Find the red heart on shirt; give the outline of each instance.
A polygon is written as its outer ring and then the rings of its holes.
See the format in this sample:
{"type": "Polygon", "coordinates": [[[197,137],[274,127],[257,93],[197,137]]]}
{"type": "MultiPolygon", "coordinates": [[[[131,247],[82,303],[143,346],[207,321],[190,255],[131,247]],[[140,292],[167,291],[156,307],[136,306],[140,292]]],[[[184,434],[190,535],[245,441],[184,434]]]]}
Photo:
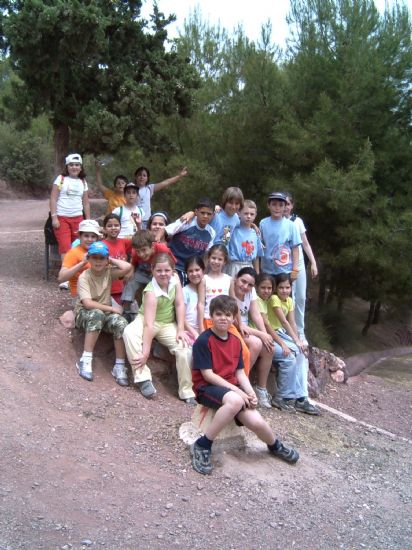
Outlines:
{"type": "Polygon", "coordinates": [[[223,290],[224,289],[218,289],[218,292],[221,294],[223,290]]]}

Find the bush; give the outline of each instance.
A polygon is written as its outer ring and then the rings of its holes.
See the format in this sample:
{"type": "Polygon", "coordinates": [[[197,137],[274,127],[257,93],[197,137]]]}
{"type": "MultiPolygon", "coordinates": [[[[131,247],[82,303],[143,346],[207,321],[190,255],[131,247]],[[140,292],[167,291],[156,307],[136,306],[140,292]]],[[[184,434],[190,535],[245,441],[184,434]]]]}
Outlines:
{"type": "Polygon", "coordinates": [[[0,125],[0,178],[15,183],[18,187],[31,189],[38,188],[44,188],[49,186],[52,178],[51,169],[51,150],[50,146],[44,144],[40,138],[35,136],[31,131],[18,131],[4,123],[0,125]]]}

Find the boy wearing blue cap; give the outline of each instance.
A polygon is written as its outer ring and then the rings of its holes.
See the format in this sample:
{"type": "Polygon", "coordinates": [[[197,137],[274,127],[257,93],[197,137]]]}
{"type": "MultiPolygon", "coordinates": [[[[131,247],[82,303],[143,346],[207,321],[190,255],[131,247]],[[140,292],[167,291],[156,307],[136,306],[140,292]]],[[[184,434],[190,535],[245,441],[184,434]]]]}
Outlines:
{"type": "Polygon", "coordinates": [[[87,257],[90,267],[80,275],[78,282],[78,301],[75,307],[75,321],[76,327],[85,331],[84,351],[76,366],[80,376],[89,381],[93,381],[92,362],[94,348],[101,330],[113,334],[116,359],[112,374],[118,384],[122,386],[128,386],[127,370],[125,366],[125,349],[122,337],[127,321],[121,316],[122,310],[119,305],[112,305],[111,294],[112,281],[124,277],[131,267],[129,263],[120,259],[109,258],[109,249],[105,243],[99,241],[91,244],[88,250],[87,257]]]}

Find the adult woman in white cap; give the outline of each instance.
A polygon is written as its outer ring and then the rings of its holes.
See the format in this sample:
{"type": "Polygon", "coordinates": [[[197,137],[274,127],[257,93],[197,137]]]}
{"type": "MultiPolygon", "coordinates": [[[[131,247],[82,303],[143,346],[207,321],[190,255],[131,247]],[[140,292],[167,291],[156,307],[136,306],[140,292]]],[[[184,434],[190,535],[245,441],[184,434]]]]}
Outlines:
{"type": "Polygon", "coordinates": [[[82,163],[82,157],[76,153],[70,154],[65,158],[65,169],[63,173],[56,178],[53,184],[50,200],[50,209],[52,220],[52,224],[59,248],[59,253],[63,259],[64,255],[71,247],[72,242],[77,238],[79,223],[85,218],[90,219],[90,207],[88,193],[88,188],[82,163]]]}

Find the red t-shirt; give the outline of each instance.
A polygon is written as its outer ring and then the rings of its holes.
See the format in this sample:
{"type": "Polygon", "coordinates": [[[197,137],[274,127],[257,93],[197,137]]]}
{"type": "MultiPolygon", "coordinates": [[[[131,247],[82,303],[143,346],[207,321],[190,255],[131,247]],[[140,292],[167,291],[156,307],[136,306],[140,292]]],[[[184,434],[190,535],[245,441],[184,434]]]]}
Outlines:
{"type": "Polygon", "coordinates": [[[244,368],[241,343],[239,339],[234,335],[228,332],[228,338],[225,340],[216,335],[211,329],[207,329],[198,337],[193,346],[193,359],[192,374],[193,388],[196,394],[198,387],[209,384],[204,379],[201,372],[204,369],[211,369],[215,373],[234,385],[238,385],[236,374],[236,370],[244,368]]]}
{"type": "Polygon", "coordinates": [[[176,263],[176,259],[170,250],[166,243],[154,242],[153,245],[153,252],[149,259],[145,261],[142,260],[137,253],[137,252],[134,248],[132,251],[131,263],[138,268],[139,271],[141,271],[150,276],[152,263],[155,256],[161,253],[165,253],[170,256],[174,263],[176,263]]]}
{"type": "MultiPolygon", "coordinates": [[[[128,256],[131,251],[131,239],[126,239],[118,238],[115,240],[108,240],[104,239],[103,242],[108,246],[109,250],[109,254],[111,258],[127,261],[128,256]]],[[[121,294],[123,290],[124,285],[123,280],[117,279],[112,282],[111,294],[121,294]]]]}

